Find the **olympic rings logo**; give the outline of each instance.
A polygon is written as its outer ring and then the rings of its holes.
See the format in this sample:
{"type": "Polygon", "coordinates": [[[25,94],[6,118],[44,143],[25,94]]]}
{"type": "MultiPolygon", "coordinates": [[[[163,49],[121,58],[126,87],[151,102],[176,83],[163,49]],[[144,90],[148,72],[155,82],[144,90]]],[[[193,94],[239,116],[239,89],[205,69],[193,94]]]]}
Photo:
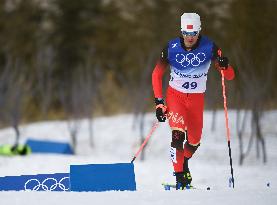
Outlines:
{"type": "Polygon", "coordinates": [[[204,53],[202,52],[195,54],[193,53],[189,53],[185,55],[183,54],[179,54],[181,53],[176,54],[176,62],[182,65],[182,67],[186,67],[190,65],[195,66],[193,67],[197,66],[201,65],[199,64],[205,61],[206,57],[204,53]]]}
{"type": "Polygon", "coordinates": [[[53,191],[58,187],[63,191],[68,191],[69,189],[69,187],[66,187],[66,185],[64,183],[65,180],[69,180],[69,177],[64,177],[58,181],[57,179],[53,178],[47,178],[40,183],[41,182],[37,179],[30,179],[25,183],[24,187],[25,191],[37,191],[41,188],[40,187],[45,191],[53,191]]]}

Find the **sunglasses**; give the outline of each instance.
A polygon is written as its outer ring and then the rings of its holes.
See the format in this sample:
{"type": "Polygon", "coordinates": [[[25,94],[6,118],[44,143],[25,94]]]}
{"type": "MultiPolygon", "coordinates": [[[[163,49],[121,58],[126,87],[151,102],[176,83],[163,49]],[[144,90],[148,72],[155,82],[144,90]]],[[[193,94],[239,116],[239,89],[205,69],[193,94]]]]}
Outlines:
{"type": "Polygon", "coordinates": [[[195,36],[200,32],[196,31],[191,32],[181,31],[181,32],[182,34],[186,36],[195,36]]]}

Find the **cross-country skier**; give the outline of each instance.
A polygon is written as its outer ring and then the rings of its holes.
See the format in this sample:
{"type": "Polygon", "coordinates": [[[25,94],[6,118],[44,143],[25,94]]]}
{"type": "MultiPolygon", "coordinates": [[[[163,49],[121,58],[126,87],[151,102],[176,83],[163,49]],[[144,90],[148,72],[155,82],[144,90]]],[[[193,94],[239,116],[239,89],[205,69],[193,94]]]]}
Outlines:
{"type": "Polygon", "coordinates": [[[170,40],[167,45],[162,51],[161,55],[152,73],[152,84],[155,98],[156,110],[156,117],[160,122],[164,122],[167,118],[172,131],[172,139],[170,152],[176,178],[176,189],[182,189],[191,185],[192,177],[188,165],[188,161],[193,155],[200,145],[203,124],[204,96],[209,68],[212,60],[215,64],[215,68],[219,71],[223,70],[224,76],[228,81],[234,79],[234,71],[228,62],[228,58],[221,55],[221,51],[214,42],[205,36],[200,34],[201,28],[200,16],[195,13],[184,13],[181,17],[181,37],[170,40]],[[169,65],[170,69],[170,79],[166,94],[166,106],[163,98],[162,89],[162,79],[166,69],[169,65]]]}

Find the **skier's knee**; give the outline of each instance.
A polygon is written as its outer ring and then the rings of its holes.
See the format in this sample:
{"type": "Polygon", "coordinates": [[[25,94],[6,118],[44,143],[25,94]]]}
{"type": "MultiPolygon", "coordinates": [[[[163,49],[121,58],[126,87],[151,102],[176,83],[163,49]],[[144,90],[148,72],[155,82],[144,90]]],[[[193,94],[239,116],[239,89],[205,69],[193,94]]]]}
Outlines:
{"type": "Polygon", "coordinates": [[[172,138],[171,147],[176,148],[178,150],[182,150],[184,149],[183,145],[185,138],[185,133],[179,130],[173,130],[172,133],[172,138]]]}
{"type": "Polygon", "coordinates": [[[184,146],[184,154],[186,158],[191,158],[192,156],[196,151],[200,145],[200,143],[196,144],[192,145],[194,144],[190,144],[187,140],[184,146]]]}

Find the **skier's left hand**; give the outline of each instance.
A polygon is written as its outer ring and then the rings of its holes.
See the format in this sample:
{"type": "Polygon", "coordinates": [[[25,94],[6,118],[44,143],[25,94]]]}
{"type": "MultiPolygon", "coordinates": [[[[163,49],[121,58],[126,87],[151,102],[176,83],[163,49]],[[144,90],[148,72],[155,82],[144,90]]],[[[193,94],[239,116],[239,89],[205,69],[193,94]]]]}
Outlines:
{"type": "Polygon", "coordinates": [[[217,59],[219,67],[224,70],[228,68],[229,62],[228,58],[226,57],[218,57],[217,59]]]}

